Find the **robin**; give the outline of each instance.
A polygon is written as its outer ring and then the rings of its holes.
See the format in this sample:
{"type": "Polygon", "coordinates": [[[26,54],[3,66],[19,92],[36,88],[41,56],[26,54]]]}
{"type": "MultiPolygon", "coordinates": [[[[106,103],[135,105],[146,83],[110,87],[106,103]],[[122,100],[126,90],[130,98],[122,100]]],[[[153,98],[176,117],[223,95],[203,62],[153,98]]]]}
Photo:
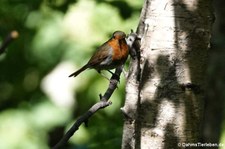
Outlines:
{"type": "Polygon", "coordinates": [[[124,32],[120,31],[115,31],[110,39],[99,47],[86,64],[78,70],[70,75],[68,76],[70,77],[74,76],[75,77],[88,68],[97,70],[100,74],[101,70],[107,70],[111,73],[110,69],[113,69],[124,64],[127,58],[129,53],[129,49],[125,39],[126,35],[124,32]]]}

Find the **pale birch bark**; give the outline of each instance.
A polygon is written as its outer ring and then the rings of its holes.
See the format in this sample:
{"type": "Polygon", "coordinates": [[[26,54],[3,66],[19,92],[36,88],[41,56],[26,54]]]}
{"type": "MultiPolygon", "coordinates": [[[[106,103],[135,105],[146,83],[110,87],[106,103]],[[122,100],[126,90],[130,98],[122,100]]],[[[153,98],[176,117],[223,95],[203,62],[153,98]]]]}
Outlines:
{"type": "Polygon", "coordinates": [[[141,37],[140,59],[132,60],[126,86],[126,99],[124,107],[122,109],[125,115],[122,149],[140,149],[182,148],[183,143],[198,143],[201,131],[201,125],[204,103],[204,96],[205,86],[204,79],[211,33],[211,28],[212,20],[211,9],[209,0],[146,0],[142,10],[140,21],[137,32],[141,37]]]}

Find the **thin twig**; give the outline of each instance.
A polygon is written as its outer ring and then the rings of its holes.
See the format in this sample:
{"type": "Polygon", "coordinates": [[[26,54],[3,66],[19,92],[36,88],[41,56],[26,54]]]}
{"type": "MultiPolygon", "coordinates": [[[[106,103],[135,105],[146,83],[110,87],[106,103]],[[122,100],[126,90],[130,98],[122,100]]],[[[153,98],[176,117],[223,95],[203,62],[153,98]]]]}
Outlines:
{"type": "Polygon", "coordinates": [[[59,149],[65,147],[68,141],[79,128],[79,126],[83,123],[87,124],[88,119],[100,109],[104,108],[110,105],[111,105],[111,101],[108,101],[114,91],[117,87],[117,85],[119,81],[120,75],[122,71],[123,67],[121,66],[122,67],[118,67],[113,75],[110,80],[110,83],[108,88],[103,96],[100,95],[100,101],[93,105],[88,111],[78,118],[76,122],[73,125],[66,133],[63,137],[52,149],[59,149]]]}
{"type": "Polygon", "coordinates": [[[5,52],[6,49],[9,44],[20,35],[19,34],[17,31],[11,31],[13,32],[9,33],[7,37],[5,38],[0,47],[0,55],[5,52]]]}

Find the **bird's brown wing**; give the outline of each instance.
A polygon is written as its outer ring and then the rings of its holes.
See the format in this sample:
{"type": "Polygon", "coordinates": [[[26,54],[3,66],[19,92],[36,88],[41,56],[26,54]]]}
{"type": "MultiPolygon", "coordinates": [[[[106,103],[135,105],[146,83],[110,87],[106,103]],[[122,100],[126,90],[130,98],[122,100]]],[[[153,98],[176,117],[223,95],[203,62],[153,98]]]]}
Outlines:
{"type": "Polygon", "coordinates": [[[107,43],[107,42],[105,43],[98,48],[96,52],[95,52],[91,58],[88,63],[90,67],[99,67],[97,66],[110,56],[112,56],[112,49],[107,43]]]}

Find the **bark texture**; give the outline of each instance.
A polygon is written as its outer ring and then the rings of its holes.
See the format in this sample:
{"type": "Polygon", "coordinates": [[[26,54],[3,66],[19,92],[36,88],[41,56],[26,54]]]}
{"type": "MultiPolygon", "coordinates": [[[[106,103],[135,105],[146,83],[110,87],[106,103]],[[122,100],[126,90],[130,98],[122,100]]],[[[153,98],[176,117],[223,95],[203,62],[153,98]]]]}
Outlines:
{"type": "Polygon", "coordinates": [[[142,37],[140,44],[140,58],[132,61],[126,87],[126,99],[124,107],[122,109],[125,117],[122,149],[140,149],[183,148],[186,143],[199,143],[200,136],[204,103],[205,87],[205,72],[207,64],[208,52],[211,34],[212,18],[211,7],[211,3],[207,0],[146,0],[142,10],[140,21],[137,31],[138,35],[142,37]]]}

